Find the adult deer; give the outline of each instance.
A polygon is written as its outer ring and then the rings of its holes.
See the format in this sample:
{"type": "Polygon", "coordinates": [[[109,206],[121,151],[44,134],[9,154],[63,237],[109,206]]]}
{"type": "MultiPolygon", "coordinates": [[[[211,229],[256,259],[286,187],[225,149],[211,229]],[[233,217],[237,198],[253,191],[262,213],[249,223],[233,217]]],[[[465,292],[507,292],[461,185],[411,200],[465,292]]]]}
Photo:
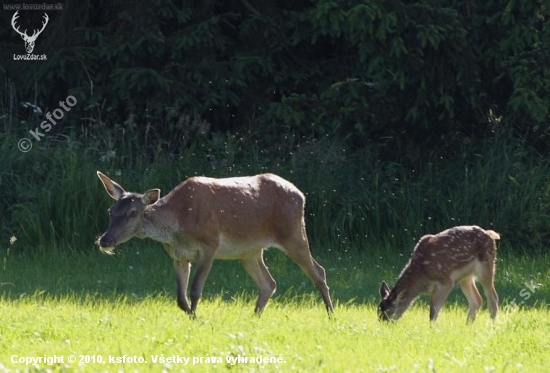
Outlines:
{"type": "Polygon", "coordinates": [[[494,281],[496,254],[496,240],[500,239],[499,234],[491,230],[485,230],[477,226],[458,226],[433,235],[423,236],[415,247],[412,257],[401,273],[395,287],[391,290],[384,281],[380,287],[380,293],[382,300],[379,306],[379,320],[399,319],[402,315],[420,294],[427,293],[431,294],[430,305],[430,320],[435,321],[443,304],[457,281],[469,304],[468,322],[474,322],[477,310],[481,307],[482,299],[475,283],[477,278],[481,283],[488,301],[491,317],[495,319],[498,309],[498,296],[494,287],[494,281]]]}
{"type": "Polygon", "coordinates": [[[186,312],[194,315],[206,280],[214,259],[238,259],[258,286],[259,294],[255,308],[256,313],[260,314],[276,289],[276,284],[263,260],[263,250],[269,247],[278,248],[295,261],[313,282],[321,294],[329,314],[334,311],[326,281],[325,270],[311,255],[305,229],[304,214],[305,197],[293,184],[273,174],[263,174],[255,176],[218,179],[203,177],[193,177],[184,181],[167,195],[160,199],[160,189],[152,189],[142,194],[126,192],[121,186],[98,171],[97,174],[109,195],[118,202],[109,209],[110,223],[108,230],[97,240],[103,252],[113,254],[114,247],[134,237],[149,238],[161,242],[172,259],[176,275],[178,306],[186,312]],[[189,280],[191,263],[196,263],[196,271],[190,290],[191,305],[189,306],[186,294],[189,280]]]}

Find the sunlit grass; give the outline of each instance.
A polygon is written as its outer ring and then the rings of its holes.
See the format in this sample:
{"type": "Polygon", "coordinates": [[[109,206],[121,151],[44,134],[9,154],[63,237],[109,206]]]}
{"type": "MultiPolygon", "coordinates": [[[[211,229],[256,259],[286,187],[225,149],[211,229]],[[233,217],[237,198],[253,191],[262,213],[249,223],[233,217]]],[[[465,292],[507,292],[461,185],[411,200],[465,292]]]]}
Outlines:
{"type": "Polygon", "coordinates": [[[336,307],[336,317],[328,318],[319,295],[307,278],[288,258],[274,250],[267,252],[266,261],[278,283],[278,291],[260,318],[253,314],[256,292],[252,282],[237,262],[216,261],[194,320],[176,308],[175,289],[170,262],[161,248],[129,245],[115,256],[106,256],[95,250],[87,253],[69,253],[58,250],[32,255],[12,253],[0,273],[0,365],[0,369],[71,371],[204,371],[234,369],[238,371],[289,371],[364,372],[377,371],[418,372],[549,371],[550,364],[546,358],[549,346],[550,314],[546,303],[550,273],[547,259],[499,258],[496,287],[501,299],[501,310],[496,322],[491,323],[486,309],[482,308],[474,325],[466,325],[467,302],[457,288],[453,292],[435,324],[429,324],[427,300],[424,296],[396,323],[379,323],[376,316],[377,292],[380,279],[393,281],[408,258],[364,254],[332,252],[316,255],[325,268],[336,307]],[[63,356],[65,360],[52,365],[40,363],[33,367],[19,363],[21,357],[54,356],[63,356]],[[261,356],[271,362],[258,364],[249,362],[261,356]],[[126,361],[109,362],[109,357],[125,357],[126,361]],[[77,356],[77,363],[67,363],[69,355],[77,356]],[[542,284],[531,292],[526,285],[542,284]],[[133,363],[130,359],[142,359],[147,363],[133,363]],[[176,360],[169,362],[166,358],[176,356],[176,360]],[[181,361],[190,358],[185,366],[181,361]]]}
{"type": "Polygon", "coordinates": [[[196,319],[191,319],[176,309],[171,298],[164,295],[156,295],[137,301],[124,297],[112,300],[91,296],[82,299],[76,296],[53,297],[38,293],[15,300],[3,300],[0,309],[4,321],[0,326],[0,360],[6,369],[31,368],[12,362],[13,356],[71,356],[95,356],[96,363],[72,364],[66,362],[53,365],[39,364],[37,368],[82,371],[111,370],[178,371],[192,367],[197,371],[228,368],[234,363],[239,371],[420,371],[548,371],[550,364],[546,358],[549,345],[547,335],[550,325],[547,309],[530,309],[501,314],[497,322],[491,323],[484,312],[473,325],[466,325],[464,308],[449,306],[435,325],[428,322],[426,309],[420,306],[411,308],[399,322],[386,324],[376,321],[375,307],[370,304],[337,306],[337,317],[329,319],[319,305],[309,299],[280,302],[272,302],[260,318],[252,314],[252,302],[239,298],[226,302],[220,297],[207,298],[202,302],[200,316],[196,319]],[[141,357],[148,363],[109,363],[109,356],[141,357]],[[175,356],[191,358],[186,366],[181,363],[154,363],[155,358],[175,356]],[[260,356],[264,357],[281,358],[280,362],[256,364],[244,360],[260,356]]]}

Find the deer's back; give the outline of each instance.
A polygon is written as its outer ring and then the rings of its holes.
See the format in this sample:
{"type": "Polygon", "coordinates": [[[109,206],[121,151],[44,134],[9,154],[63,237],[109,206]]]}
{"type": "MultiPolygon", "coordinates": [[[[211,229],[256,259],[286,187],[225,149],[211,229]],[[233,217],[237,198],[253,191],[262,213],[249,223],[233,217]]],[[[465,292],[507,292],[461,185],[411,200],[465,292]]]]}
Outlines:
{"type": "Polygon", "coordinates": [[[186,180],[179,185],[162,200],[161,205],[170,206],[170,210],[178,221],[182,230],[193,231],[197,234],[218,235],[223,235],[233,240],[250,240],[256,238],[267,237],[271,238],[280,231],[287,230],[300,225],[303,218],[304,196],[293,184],[273,174],[263,174],[254,176],[217,179],[204,177],[193,177],[186,180]]]}
{"type": "Polygon", "coordinates": [[[435,280],[451,278],[455,280],[459,279],[467,274],[475,272],[477,266],[486,261],[494,261],[496,254],[496,249],[495,240],[498,235],[492,231],[496,236],[491,235],[481,228],[477,226],[461,226],[452,228],[435,235],[427,235],[421,238],[414,251],[410,265],[411,269],[423,273],[431,280],[435,280]]]}

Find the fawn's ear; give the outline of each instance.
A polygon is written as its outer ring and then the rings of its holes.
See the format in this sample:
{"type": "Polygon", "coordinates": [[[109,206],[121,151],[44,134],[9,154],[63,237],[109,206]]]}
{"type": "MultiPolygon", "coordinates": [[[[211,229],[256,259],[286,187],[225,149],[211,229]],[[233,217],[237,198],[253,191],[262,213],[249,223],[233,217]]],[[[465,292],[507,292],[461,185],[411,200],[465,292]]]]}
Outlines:
{"type": "Polygon", "coordinates": [[[97,171],[97,174],[99,178],[103,184],[110,197],[118,201],[122,196],[125,192],[125,190],[118,184],[110,179],[99,171],[97,171]]]}
{"type": "Polygon", "coordinates": [[[382,298],[382,299],[386,299],[389,295],[391,291],[389,287],[385,282],[386,281],[382,281],[379,291],[382,298]]]}
{"type": "Polygon", "coordinates": [[[160,193],[161,193],[160,189],[151,189],[144,193],[141,199],[142,203],[145,205],[149,205],[155,203],[160,197],[160,193]]]}

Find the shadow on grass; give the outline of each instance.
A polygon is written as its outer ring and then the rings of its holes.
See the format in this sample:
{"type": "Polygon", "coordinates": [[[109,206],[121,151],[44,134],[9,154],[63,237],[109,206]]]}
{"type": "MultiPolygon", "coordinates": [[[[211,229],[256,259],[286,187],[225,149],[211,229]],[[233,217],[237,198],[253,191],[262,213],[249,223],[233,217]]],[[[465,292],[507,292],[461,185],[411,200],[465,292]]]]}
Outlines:
{"type": "MultiPolygon", "coordinates": [[[[139,301],[153,295],[163,294],[174,300],[174,307],[176,311],[176,287],[170,258],[156,242],[137,242],[126,243],[119,248],[114,256],[105,255],[92,245],[87,251],[64,250],[57,248],[36,251],[11,249],[0,251],[0,299],[13,300],[41,291],[53,297],[76,296],[84,298],[89,295],[108,300],[117,301],[122,296],[130,300],[139,301]]],[[[381,279],[393,284],[408,259],[407,255],[387,255],[384,250],[365,252],[350,251],[342,252],[325,250],[312,253],[319,263],[325,268],[334,303],[342,305],[363,304],[377,305],[379,301],[378,289],[381,279]]],[[[546,302],[550,295],[549,287],[544,285],[550,283],[550,258],[534,259],[511,257],[500,257],[497,264],[496,287],[502,305],[514,301],[522,307],[538,307],[546,302]]],[[[270,249],[265,254],[265,261],[277,283],[277,291],[272,300],[279,303],[309,300],[315,301],[322,308],[322,299],[312,283],[294,262],[276,249],[270,249]]],[[[214,263],[204,289],[203,298],[219,298],[226,303],[237,298],[249,300],[252,307],[257,295],[256,286],[238,261],[218,261],[214,263]]],[[[445,306],[454,304],[467,310],[467,301],[457,286],[451,294],[445,306]]],[[[427,296],[422,296],[421,302],[427,301],[427,296]]]]}

